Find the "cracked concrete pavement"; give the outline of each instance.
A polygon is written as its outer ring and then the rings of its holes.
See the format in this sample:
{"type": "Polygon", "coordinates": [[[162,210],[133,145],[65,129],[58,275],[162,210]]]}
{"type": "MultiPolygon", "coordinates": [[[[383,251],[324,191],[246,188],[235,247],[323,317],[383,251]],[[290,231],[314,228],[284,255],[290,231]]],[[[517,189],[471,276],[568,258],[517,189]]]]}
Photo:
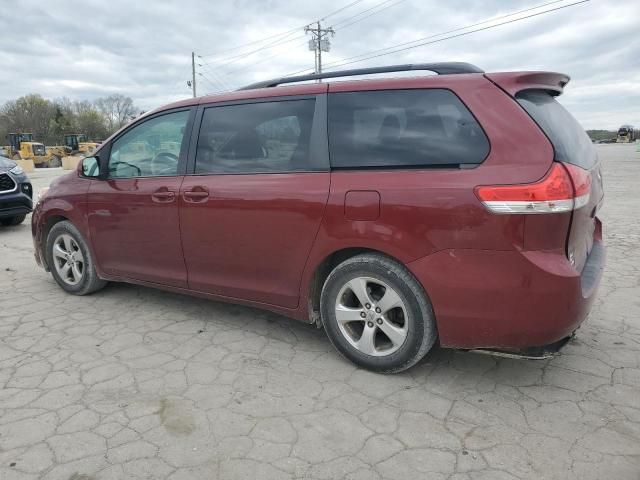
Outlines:
{"type": "MultiPolygon", "coordinates": [[[[602,214],[608,250],[608,264],[597,302],[586,323],[559,357],[544,361],[501,359],[476,354],[435,349],[419,365],[402,374],[382,376],[360,370],[339,357],[321,331],[259,310],[202,300],[124,284],[114,284],[89,297],[68,296],[33,261],[29,224],[0,230],[0,479],[241,479],[574,479],[640,480],[640,225],[638,221],[640,156],[633,145],[598,145],[604,166],[606,201],[602,214]]],[[[37,191],[61,171],[37,171],[32,177],[37,191]]]]}

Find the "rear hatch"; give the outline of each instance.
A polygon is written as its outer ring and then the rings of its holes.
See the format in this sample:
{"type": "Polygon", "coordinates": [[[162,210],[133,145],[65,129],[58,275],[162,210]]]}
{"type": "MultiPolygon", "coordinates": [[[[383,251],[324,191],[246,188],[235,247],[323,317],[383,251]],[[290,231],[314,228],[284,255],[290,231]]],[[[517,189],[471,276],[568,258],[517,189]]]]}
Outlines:
{"type": "Polygon", "coordinates": [[[546,134],[554,148],[554,160],[563,164],[573,181],[576,199],[567,240],[567,256],[576,269],[581,272],[592,249],[594,240],[594,233],[597,227],[596,213],[602,205],[603,195],[602,175],[598,158],[592,143],[585,131],[570,113],[546,90],[523,90],[514,97],[546,134]]]}

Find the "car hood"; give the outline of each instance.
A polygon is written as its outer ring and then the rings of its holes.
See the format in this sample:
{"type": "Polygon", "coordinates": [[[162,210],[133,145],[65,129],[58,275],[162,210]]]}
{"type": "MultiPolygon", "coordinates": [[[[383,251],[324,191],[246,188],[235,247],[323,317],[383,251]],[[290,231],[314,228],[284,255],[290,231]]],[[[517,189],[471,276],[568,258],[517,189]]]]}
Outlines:
{"type": "Polygon", "coordinates": [[[16,166],[16,163],[12,160],[6,157],[2,156],[0,156],[0,172],[4,172],[16,166]]]}

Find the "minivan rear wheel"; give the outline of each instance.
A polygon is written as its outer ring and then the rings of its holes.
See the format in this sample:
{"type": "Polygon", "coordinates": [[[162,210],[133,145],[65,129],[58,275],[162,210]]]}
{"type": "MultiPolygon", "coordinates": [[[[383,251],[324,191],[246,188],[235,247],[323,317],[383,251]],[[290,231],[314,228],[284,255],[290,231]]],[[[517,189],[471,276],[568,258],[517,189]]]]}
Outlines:
{"type": "Polygon", "coordinates": [[[422,287],[412,274],[401,264],[383,255],[372,253],[358,255],[339,264],[327,277],[321,293],[321,318],[330,341],[342,355],[363,368],[379,372],[398,372],[413,366],[430,350],[438,337],[432,307],[422,287]]]}
{"type": "Polygon", "coordinates": [[[60,287],[69,293],[76,295],[86,295],[94,292],[104,287],[107,282],[99,278],[95,269],[95,265],[89,249],[79,230],[70,221],[62,221],[54,225],[47,236],[46,247],[47,262],[50,268],[52,275],[60,287]]]}

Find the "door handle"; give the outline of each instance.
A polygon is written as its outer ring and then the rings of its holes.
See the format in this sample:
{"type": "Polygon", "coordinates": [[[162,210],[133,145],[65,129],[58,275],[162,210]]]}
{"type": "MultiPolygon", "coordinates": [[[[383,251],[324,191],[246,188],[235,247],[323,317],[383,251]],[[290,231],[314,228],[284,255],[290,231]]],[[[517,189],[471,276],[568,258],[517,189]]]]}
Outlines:
{"type": "Polygon", "coordinates": [[[187,190],[182,193],[185,202],[193,203],[206,202],[209,196],[209,191],[204,187],[195,187],[191,190],[187,190]]]}
{"type": "Polygon", "coordinates": [[[151,194],[152,200],[157,203],[169,203],[174,201],[175,197],[175,192],[171,191],[161,189],[161,190],[156,191],[151,194]]]}

